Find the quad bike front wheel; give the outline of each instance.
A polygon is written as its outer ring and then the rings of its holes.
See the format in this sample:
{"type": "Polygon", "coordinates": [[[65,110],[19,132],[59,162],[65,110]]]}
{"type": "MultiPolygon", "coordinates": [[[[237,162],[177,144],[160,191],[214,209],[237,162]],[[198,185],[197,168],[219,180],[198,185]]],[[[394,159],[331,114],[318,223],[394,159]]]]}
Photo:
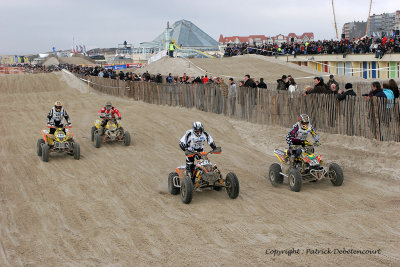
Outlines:
{"type": "Polygon", "coordinates": [[[291,191],[298,192],[301,190],[302,184],[302,176],[299,170],[295,168],[291,167],[290,167],[288,171],[288,175],[289,185],[291,191]]]}
{"type": "Polygon", "coordinates": [[[282,171],[282,169],[280,165],[276,163],[274,163],[270,166],[269,171],[269,179],[271,183],[273,186],[277,186],[278,184],[282,184],[283,182],[284,177],[283,176],[281,173],[282,171]]]}
{"type": "Polygon", "coordinates": [[[181,179],[181,189],[180,187],[181,198],[183,203],[188,204],[192,201],[193,193],[193,184],[191,179],[187,176],[186,175],[182,181],[181,179]]]}
{"type": "Polygon", "coordinates": [[[171,172],[168,177],[168,190],[170,194],[175,195],[179,194],[180,190],[180,188],[179,187],[175,187],[174,184],[173,179],[178,176],[178,173],[176,172],[171,172]]]}
{"type": "Polygon", "coordinates": [[[80,147],[79,143],[74,142],[73,145],[73,153],[74,159],[79,160],[80,158],[80,147]]]}
{"type": "Polygon", "coordinates": [[[131,137],[129,132],[127,130],[124,135],[124,144],[125,146],[129,146],[131,142],[131,137]]]}
{"type": "Polygon", "coordinates": [[[336,186],[341,186],[343,182],[344,178],[344,177],[342,169],[339,165],[335,163],[331,163],[329,166],[329,178],[330,178],[333,185],[336,186]]]}
{"type": "Polygon", "coordinates": [[[42,156],[42,145],[46,143],[45,142],[43,139],[38,139],[37,144],[37,154],[38,156],[42,156]]]}
{"type": "Polygon", "coordinates": [[[42,147],[42,161],[44,162],[48,162],[49,158],[49,148],[48,144],[43,144],[42,147]]]}
{"type": "Polygon", "coordinates": [[[100,148],[102,142],[102,138],[98,133],[94,135],[94,145],[96,148],[100,148]]]}
{"type": "Polygon", "coordinates": [[[96,130],[96,126],[93,126],[91,129],[91,140],[93,143],[95,136],[96,130]]]}
{"type": "Polygon", "coordinates": [[[236,199],[239,193],[239,182],[237,177],[235,173],[231,172],[226,175],[225,184],[226,191],[228,195],[231,199],[236,199]]]}

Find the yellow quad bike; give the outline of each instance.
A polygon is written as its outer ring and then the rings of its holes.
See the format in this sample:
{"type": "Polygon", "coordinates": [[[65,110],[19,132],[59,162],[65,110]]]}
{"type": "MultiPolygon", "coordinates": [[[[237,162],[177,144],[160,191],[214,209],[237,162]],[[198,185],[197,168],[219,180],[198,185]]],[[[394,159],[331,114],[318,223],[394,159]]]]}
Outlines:
{"type": "Polygon", "coordinates": [[[111,141],[115,141],[119,142],[124,143],[125,146],[129,146],[131,142],[131,137],[129,132],[124,130],[122,126],[121,127],[121,122],[117,122],[115,118],[108,117],[108,121],[104,128],[101,125],[102,121],[99,119],[96,120],[91,130],[91,140],[93,141],[96,148],[100,147],[102,143],[111,141]]]}
{"type": "Polygon", "coordinates": [[[307,140],[303,146],[295,146],[297,156],[291,159],[286,150],[275,149],[274,153],[279,160],[281,164],[273,163],[269,169],[269,178],[272,185],[276,186],[283,183],[284,176],[288,178],[290,190],[297,192],[301,191],[302,183],[305,182],[315,182],[328,177],[334,186],[341,186],[344,179],[342,168],[337,163],[331,163],[328,168],[322,166],[323,163],[321,155],[316,156],[314,153],[314,147],[307,140]],[[283,168],[287,170],[284,173],[282,170],[283,168]]]}
{"type": "Polygon", "coordinates": [[[187,157],[195,157],[196,160],[195,165],[195,169],[192,178],[186,175],[186,166],[180,166],[175,169],[175,172],[171,172],[168,177],[168,192],[173,195],[181,194],[182,203],[189,204],[192,200],[194,190],[201,191],[204,189],[209,189],[219,191],[225,188],[227,194],[231,199],[235,199],[239,194],[239,182],[235,173],[231,172],[227,174],[225,179],[223,179],[222,174],[215,164],[213,165],[208,158],[208,154],[221,154],[221,146],[209,152],[194,152],[186,150],[185,153],[187,157]]]}
{"type": "Polygon", "coordinates": [[[75,142],[73,138],[73,133],[70,131],[71,125],[63,127],[56,127],[53,125],[48,124],[46,128],[55,128],[55,131],[53,135],[49,133],[49,130],[42,130],[43,139],[38,139],[37,144],[37,155],[41,157],[42,161],[48,162],[50,152],[56,152],[61,153],[65,152],[70,155],[73,155],[74,159],[79,160],[80,158],[80,147],[79,143],[75,142]]]}

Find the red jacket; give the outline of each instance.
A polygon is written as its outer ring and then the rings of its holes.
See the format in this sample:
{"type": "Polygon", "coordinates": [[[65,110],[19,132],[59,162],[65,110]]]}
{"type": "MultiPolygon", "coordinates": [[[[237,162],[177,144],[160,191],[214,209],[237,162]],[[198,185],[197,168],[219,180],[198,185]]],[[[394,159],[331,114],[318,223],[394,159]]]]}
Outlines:
{"type": "Polygon", "coordinates": [[[115,118],[115,114],[117,117],[121,117],[121,115],[119,111],[115,108],[113,106],[110,110],[106,110],[106,107],[104,107],[100,109],[98,113],[100,114],[98,115],[102,114],[100,113],[111,114],[112,118],[115,118]]]}

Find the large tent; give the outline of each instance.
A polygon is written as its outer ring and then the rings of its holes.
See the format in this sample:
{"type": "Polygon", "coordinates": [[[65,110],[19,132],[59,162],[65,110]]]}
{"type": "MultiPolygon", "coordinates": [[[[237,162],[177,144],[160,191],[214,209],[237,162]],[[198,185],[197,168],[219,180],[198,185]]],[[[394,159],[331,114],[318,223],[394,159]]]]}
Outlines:
{"type": "MultiPolygon", "coordinates": [[[[185,48],[189,48],[203,50],[217,50],[219,43],[202,30],[195,25],[191,22],[186,20],[180,20],[175,22],[172,27],[169,31],[169,35],[171,39],[174,39],[177,44],[185,48]]],[[[158,36],[153,42],[161,43],[165,40],[165,32],[164,32],[158,36]]]]}

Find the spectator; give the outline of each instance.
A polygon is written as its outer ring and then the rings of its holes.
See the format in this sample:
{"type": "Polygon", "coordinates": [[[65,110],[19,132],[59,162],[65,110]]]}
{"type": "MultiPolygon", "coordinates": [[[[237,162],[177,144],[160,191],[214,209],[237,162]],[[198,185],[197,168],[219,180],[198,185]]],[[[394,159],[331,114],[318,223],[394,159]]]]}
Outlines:
{"type": "Polygon", "coordinates": [[[389,103],[387,105],[388,108],[393,107],[395,96],[394,98],[394,94],[393,91],[389,89],[389,82],[384,82],[383,85],[383,92],[385,93],[386,97],[389,101],[389,103]]]}
{"type": "Polygon", "coordinates": [[[314,80],[314,87],[313,89],[305,90],[307,91],[303,92],[303,95],[310,94],[324,94],[328,93],[326,89],[324,82],[323,84],[323,79],[320,77],[315,77],[314,80]]]}
{"type": "Polygon", "coordinates": [[[170,72],[167,78],[166,77],[166,82],[171,84],[173,81],[173,79],[170,72]]]}
{"type": "Polygon", "coordinates": [[[353,85],[350,83],[346,83],[345,87],[346,91],[340,90],[338,90],[337,99],[340,101],[345,100],[347,96],[356,96],[356,94],[353,90],[353,85]]]}
{"type": "Polygon", "coordinates": [[[229,78],[228,96],[229,107],[230,111],[229,115],[231,116],[235,115],[236,111],[235,113],[236,104],[237,90],[236,83],[235,83],[233,78],[229,78]]]}
{"type": "Polygon", "coordinates": [[[168,47],[169,56],[172,57],[173,57],[173,55],[175,48],[175,46],[171,41],[168,47]]]}
{"type": "Polygon", "coordinates": [[[335,84],[336,86],[336,90],[339,91],[340,87],[339,89],[339,85],[337,81],[335,81],[334,76],[335,75],[330,75],[329,80],[327,83],[328,88],[331,88],[331,84],[335,84]]]}
{"type": "Polygon", "coordinates": [[[277,86],[277,90],[287,90],[287,77],[286,75],[282,75],[282,78],[277,80],[278,85],[277,86]]]}
{"type": "Polygon", "coordinates": [[[121,80],[124,80],[125,76],[124,72],[120,71],[118,77],[119,75],[119,79],[121,80]]]}
{"type": "Polygon", "coordinates": [[[334,94],[334,95],[338,94],[338,92],[337,87],[335,83],[332,83],[330,86],[330,90],[328,91],[330,94],[334,94]]]}
{"type": "Polygon", "coordinates": [[[388,89],[392,90],[393,94],[394,94],[394,98],[399,98],[399,91],[398,86],[394,79],[391,79],[389,80],[388,89]]]}
{"type": "Polygon", "coordinates": [[[293,77],[290,76],[289,80],[288,78],[289,87],[288,85],[288,90],[290,93],[294,93],[297,89],[297,85],[293,77]]]}
{"type": "Polygon", "coordinates": [[[264,78],[260,78],[260,83],[259,81],[258,87],[263,89],[267,89],[267,85],[264,81],[264,78]]]}
{"type": "Polygon", "coordinates": [[[203,80],[203,84],[204,84],[208,83],[209,79],[206,74],[202,79],[203,80]]]}
{"type": "Polygon", "coordinates": [[[372,83],[372,86],[371,95],[374,96],[383,98],[387,98],[385,93],[384,93],[380,83],[376,81],[372,83]]]}
{"type": "Polygon", "coordinates": [[[246,74],[244,77],[244,87],[256,88],[256,86],[255,82],[251,79],[249,74],[246,74]]]}

